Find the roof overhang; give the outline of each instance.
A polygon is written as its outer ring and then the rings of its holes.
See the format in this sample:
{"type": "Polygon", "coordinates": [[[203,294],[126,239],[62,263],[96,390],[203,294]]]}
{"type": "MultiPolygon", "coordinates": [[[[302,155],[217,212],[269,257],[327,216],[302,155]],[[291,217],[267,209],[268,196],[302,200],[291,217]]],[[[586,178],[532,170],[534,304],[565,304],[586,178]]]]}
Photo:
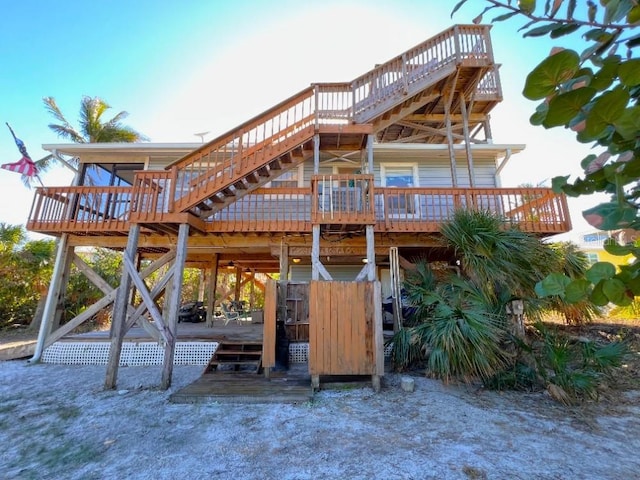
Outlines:
{"type": "Polygon", "coordinates": [[[74,156],[79,156],[83,154],[94,154],[98,153],[109,154],[118,154],[148,156],[148,155],[159,156],[166,155],[171,156],[186,155],[197,148],[202,146],[202,143],[81,143],[77,144],[43,144],[42,149],[52,152],[56,151],[62,154],[74,156]]]}
{"type": "MultiPolygon", "coordinates": [[[[91,155],[96,154],[102,155],[151,156],[167,156],[177,158],[184,156],[196,149],[202,147],[203,143],[84,143],[82,144],[43,144],[42,148],[48,151],[73,156],[91,155]]],[[[418,154],[423,152],[436,157],[449,157],[449,148],[447,144],[420,144],[387,143],[383,144],[373,144],[374,152],[386,153],[398,152],[418,154]]],[[[496,158],[521,152],[525,148],[525,144],[470,144],[471,153],[496,158]]],[[[466,151],[466,145],[456,144],[452,146],[456,155],[464,155],[466,151]]]]}

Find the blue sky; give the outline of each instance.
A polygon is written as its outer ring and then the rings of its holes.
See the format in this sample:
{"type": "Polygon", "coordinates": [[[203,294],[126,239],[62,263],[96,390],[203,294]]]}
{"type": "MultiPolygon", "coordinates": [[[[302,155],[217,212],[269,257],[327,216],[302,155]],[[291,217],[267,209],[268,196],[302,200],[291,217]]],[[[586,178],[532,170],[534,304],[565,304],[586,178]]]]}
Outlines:
{"type": "MultiPolygon", "coordinates": [[[[16,162],[20,155],[4,122],[10,123],[35,160],[45,155],[41,144],[65,143],[46,127],[52,121],[41,102],[44,96],[53,96],[71,123],[75,125],[82,95],[103,97],[113,108],[107,114],[107,119],[123,109],[129,113],[126,123],[156,142],[199,142],[194,133],[209,131],[208,140],[226,131],[315,82],[348,81],[456,23],[469,23],[484,7],[483,1],[473,0],[450,18],[455,1],[429,0],[240,0],[230,1],[208,0],[81,0],[4,2],[0,31],[0,163],[16,162]]],[[[523,39],[516,29],[525,22],[516,19],[493,26],[492,37],[496,61],[502,64],[501,75],[505,99],[491,114],[494,143],[525,143],[528,149],[512,158],[502,174],[504,187],[527,183],[536,184],[559,174],[580,175],[579,162],[588,152],[588,147],[576,144],[573,133],[560,129],[547,131],[529,125],[528,120],[536,105],[520,95],[526,74],[545,57],[553,44],[547,39],[523,39]]],[[[21,184],[19,175],[0,169],[0,222],[23,224],[27,220],[33,193],[21,184]]],[[[68,185],[72,175],[61,166],[41,176],[46,186],[68,185]]],[[[570,200],[575,231],[588,229],[579,212],[594,200],[570,200]]],[[[489,12],[486,22],[498,14],[489,12]]]]}

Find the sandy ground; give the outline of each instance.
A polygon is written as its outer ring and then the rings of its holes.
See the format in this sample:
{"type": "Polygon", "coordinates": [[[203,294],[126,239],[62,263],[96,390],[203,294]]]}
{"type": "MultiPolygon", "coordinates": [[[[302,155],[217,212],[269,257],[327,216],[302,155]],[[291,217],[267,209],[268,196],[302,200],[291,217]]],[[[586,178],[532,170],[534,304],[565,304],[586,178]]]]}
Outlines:
{"type": "Polygon", "coordinates": [[[416,388],[412,394],[402,391],[398,374],[384,376],[382,392],[375,394],[368,386],[317,392],[313,402],[297,405],[185,405],[168,403],[169,394],[199,377],[202,367],[176,367],[171,391],[156,390],[161,370],[156,367],[120,368],[118,391],[103,391],[105,366],[28,365],[24,360],[0,363],[0,477],[4,479],[202,479],[219,478],[250,479],[533,479],[640,479],[640,392],[629,392],[615,407],[600,405],[566,409],[542,394],[497,393],[460,386],[445,386],[438,381],[415,376],[416,388]]]}

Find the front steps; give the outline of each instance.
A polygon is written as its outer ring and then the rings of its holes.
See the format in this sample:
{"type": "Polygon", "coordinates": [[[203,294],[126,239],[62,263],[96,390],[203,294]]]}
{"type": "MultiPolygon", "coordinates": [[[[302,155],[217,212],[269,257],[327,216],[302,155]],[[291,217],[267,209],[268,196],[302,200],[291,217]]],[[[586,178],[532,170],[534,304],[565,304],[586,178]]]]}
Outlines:
{"type": "Polygon", "coordinates": [[[205,368],[204,374],[217,372],[224,373],[261,373],[262,369],[262,352],[263,344],[259,341],[234,341],[224,340],[219,343],[218,347],[205,368]]]}

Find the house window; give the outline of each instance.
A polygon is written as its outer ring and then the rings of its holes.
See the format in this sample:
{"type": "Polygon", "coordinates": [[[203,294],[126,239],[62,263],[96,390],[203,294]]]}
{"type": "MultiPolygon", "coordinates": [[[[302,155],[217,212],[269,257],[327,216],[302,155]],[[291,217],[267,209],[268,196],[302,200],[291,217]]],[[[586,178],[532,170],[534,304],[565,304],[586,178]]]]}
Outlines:
{"type": "Polygon", "coordinates": [[[144,169],[144,163],[124,163],[120,164],[117,163],[113,164],[83,164],[83,171],[81,185],[86,186],[131,186],[133,183],[135,171],[144,169]]]}
{"type": "MultiPolygon", "coordinates": [[[[417,164],[381,164],[381,182],[383,187],[403,189],[418,187],[418,168],[417,164]]],[[[409,191],[400,190],[396,195],[395,192],[387,193],[386,197],[388,202],[388,212],[390,216],[401,218],[416,217],[419,213],[419,196],[409,191]]]]}

